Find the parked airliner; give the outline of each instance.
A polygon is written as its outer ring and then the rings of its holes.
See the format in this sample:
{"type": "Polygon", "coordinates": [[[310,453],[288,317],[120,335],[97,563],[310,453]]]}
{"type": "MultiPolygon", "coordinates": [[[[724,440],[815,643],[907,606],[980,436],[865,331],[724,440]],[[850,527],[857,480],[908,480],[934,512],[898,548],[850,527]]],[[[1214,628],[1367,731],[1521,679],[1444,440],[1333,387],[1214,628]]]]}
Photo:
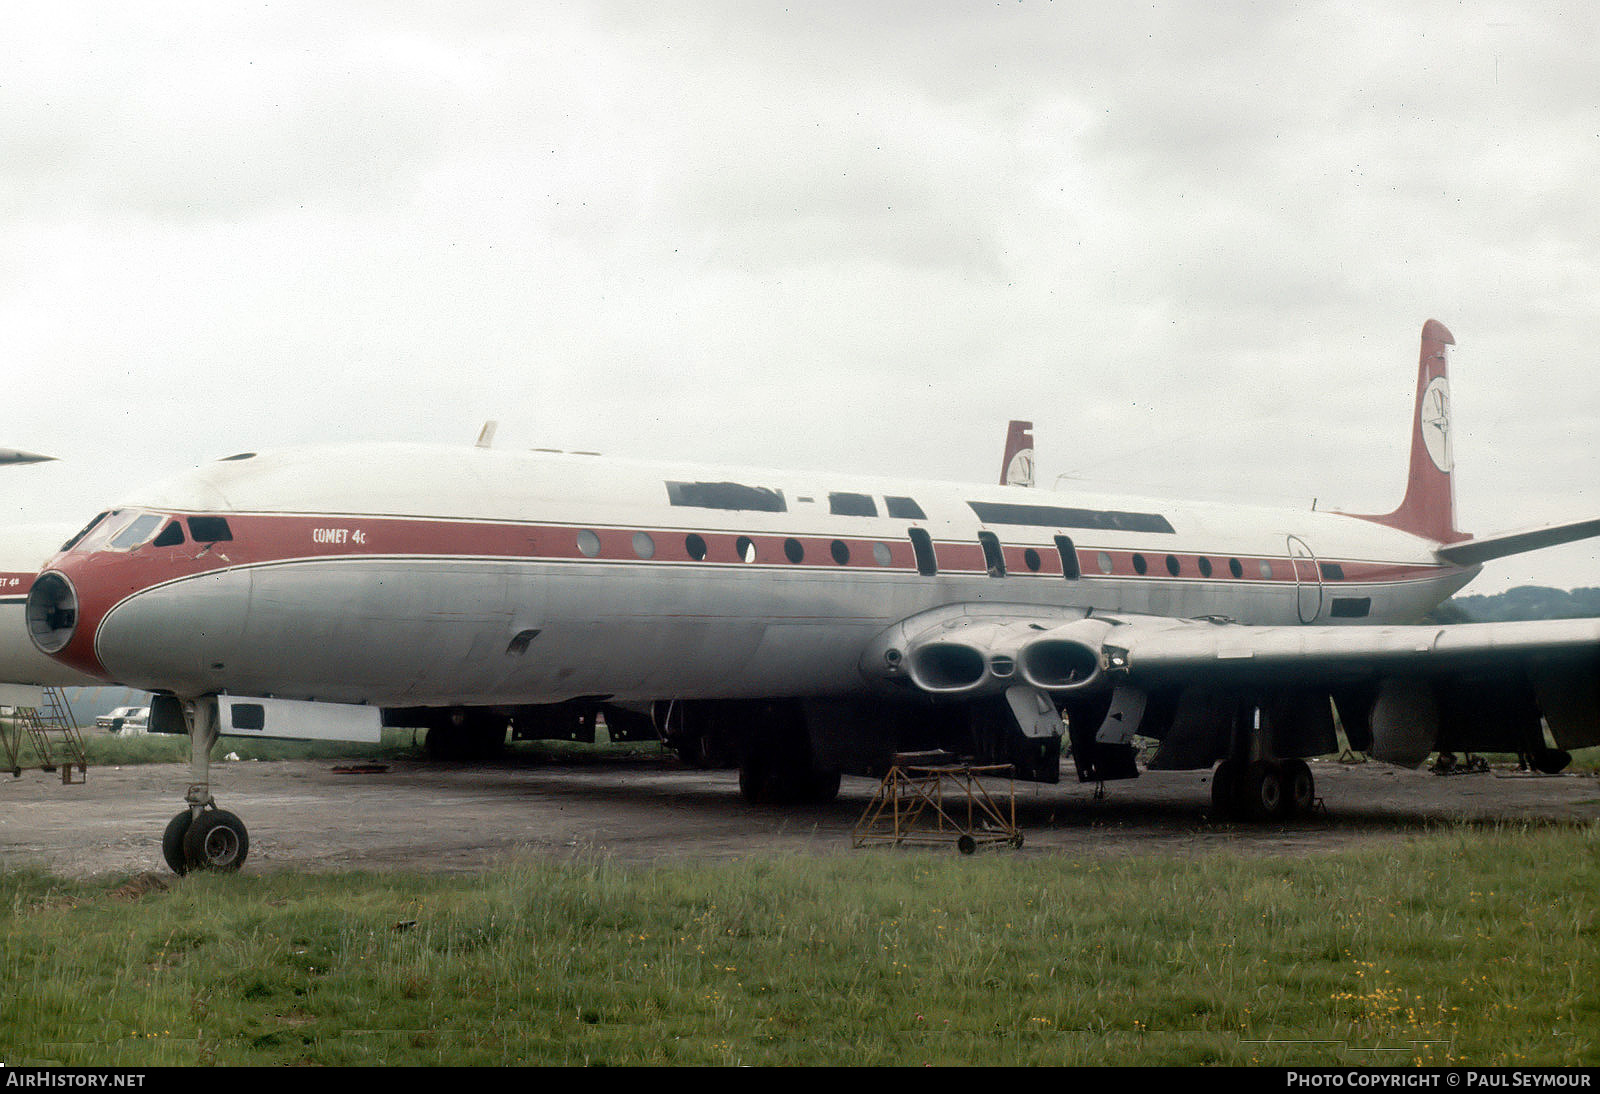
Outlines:
{"type": "Polygon", "coordinates": [[[75,671],[157,693],[150,728],[190,732],[194,786],[162,842],[174,870],[237,868],[249,848],[245,826],[211,796],[207,756],[218,735],[376,735],[381,724],[422,725],[457,745],[583,734],[601,712],[614,735],[659,735],[691,761],[735,763],[751,800],[821,800],[836,794],[841,773],[881,772],[901,750],[934,748],[1012,766],[1020,778],[1055,782],[1066,742],[1080,780],[1136,776],[1134,735],[1157,740],[1153,768],[1216,768],[1213,800],[1225,816],[1288,817],[1315,799],[1308,757],[1335,751],[1335,710],[1351,746],[1392,762],[1419,764],[1431,750],[1520,752],[1558,768],[1566,749],[1600,743],[1600,620],[1434,627],[1417,621],[1495,557],[1600,533],[1600,520],[1476,540],[1455,529],[1445,327],[1430,320],[1422,330],[1406,496],[1390,514],[1358,515],[751,469],[714,469],[496,449],[373,445],[239,453],[148,491],[94,518],[32,582],[25,613],[35,645],[75,671]]]}

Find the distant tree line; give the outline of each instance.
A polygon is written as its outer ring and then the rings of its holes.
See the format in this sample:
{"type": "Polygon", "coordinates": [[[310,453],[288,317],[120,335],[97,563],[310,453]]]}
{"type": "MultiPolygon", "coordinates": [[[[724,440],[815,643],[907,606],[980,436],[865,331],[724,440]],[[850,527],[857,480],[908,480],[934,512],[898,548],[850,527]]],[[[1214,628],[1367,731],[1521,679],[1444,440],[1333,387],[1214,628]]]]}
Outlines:
{"type": "Polygon", "coordinates": [[[1566,590],[1540,586],[1519,586],[1498,594],[1455,596],[1428,614],[1428,621],[1439,623],[1492,622],[1522,620],[1600,617],[1600,588],[1590,587],[1566,590]]]}

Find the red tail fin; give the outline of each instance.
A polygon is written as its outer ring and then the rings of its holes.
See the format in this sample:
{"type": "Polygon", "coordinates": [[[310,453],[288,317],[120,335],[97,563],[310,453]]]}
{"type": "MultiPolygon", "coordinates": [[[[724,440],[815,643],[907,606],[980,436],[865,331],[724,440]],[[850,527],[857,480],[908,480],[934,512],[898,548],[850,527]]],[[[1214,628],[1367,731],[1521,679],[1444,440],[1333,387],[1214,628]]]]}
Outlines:
{"type": "Polygon", "coordinates": [[[1362,515],[1362,519],[1372,520],[1443,544],[1470,538],[1455,528],[1452,437],[1448,375],[1447,347],[1455,345],[1452,334],[1439,322],[1431,319],[1423,326],[1415,402],[1408,482],[1404,499],[1396,510],[1386,515],[1362,515]]]}
{"type": "Polygon", "coordinates": [[[1034,444],[1031,432],[1032,422],[1012,420],[1009,424],[999,483],[1004,485],[1034,486],[1034,444]]]}

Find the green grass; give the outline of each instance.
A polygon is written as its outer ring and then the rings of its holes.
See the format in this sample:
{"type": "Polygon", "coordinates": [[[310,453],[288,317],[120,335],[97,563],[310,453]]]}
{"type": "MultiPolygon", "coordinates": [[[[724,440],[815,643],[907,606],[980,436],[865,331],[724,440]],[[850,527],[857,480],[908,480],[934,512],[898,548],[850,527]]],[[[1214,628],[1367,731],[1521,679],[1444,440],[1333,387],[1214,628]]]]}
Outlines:
{"type": "Polygon", "coordinates": [[[520,863],[482,876],[248,874],[97,883],[65,881],[35,872],[0,873],[1,1059],[10,1065],[313,1064],[1386,1064],[1563,1065],[1600,1063],[1600,852],[1600,827],[1462,827],[1366,850],[1282,858],[1227,854],[1163,857],[873,851],[644,867],[601,861],[520,863]]]}

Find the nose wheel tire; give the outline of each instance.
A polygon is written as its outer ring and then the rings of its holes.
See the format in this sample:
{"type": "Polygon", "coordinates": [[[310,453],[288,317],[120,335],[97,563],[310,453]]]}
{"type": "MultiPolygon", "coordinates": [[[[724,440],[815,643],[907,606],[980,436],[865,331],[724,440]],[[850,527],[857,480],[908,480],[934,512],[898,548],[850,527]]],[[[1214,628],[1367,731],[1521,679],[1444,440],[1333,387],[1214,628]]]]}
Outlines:
{"type": "Polygon", "coordinates": [[[247,829],[237,816],[227,811],[207,809],[196,818],[186,811],[177,815],[169,823],[163,836],[163,858],[174,872],[182,876],[191,871],[236,871],[241,867],[248,854],[249,843],[247,829]]]}
{"type": "Polygon", "coordinates": [[[188,872],[189,865],[183,849],[184,840],[193,818],[191,812],[187,809],[173,817],[166,827],[162,840],[162,851],[164,860],[172,871],[181,876],[188,872]]]}

